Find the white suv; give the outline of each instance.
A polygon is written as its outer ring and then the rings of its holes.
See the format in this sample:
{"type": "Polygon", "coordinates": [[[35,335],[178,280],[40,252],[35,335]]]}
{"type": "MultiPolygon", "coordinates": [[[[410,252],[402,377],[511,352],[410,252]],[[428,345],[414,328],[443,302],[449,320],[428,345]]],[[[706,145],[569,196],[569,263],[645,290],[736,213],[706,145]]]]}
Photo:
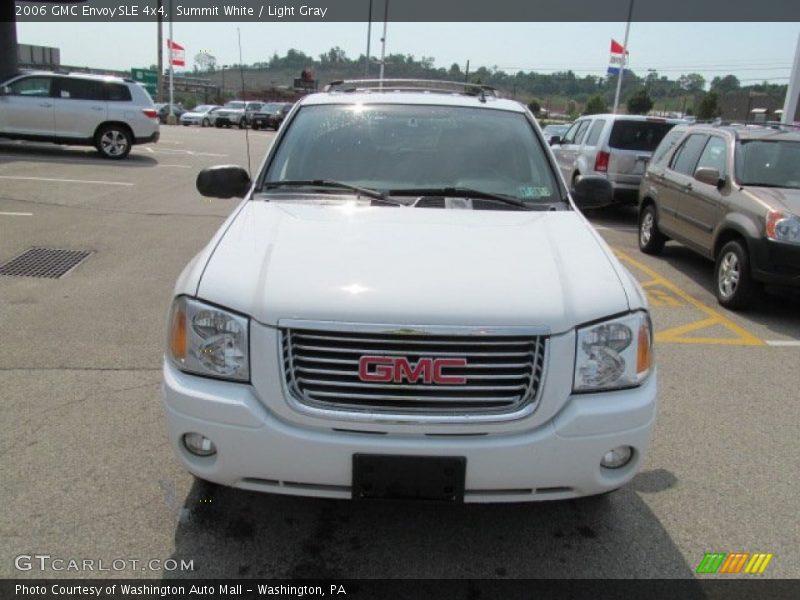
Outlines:
{"type": "Polygon", "coordinates": [[[206,196],[245,198],[179,277],[169,315],[163,391],[170,443],[185,468],[201,479],[243,489],[334,498],[400,498],[474,502],[529,501],[594,495],[614,490],[630,480],[643,463],[656,413],[656,371],[653,361],[652,330],[644,293],[575,205],[607,203],[612,189],[606,179],[585,177],[570,197],[533,115],[519,103],[498,98],[485,88],[438,82],[415,82],[430,89],[410,89],[410,81],[384,81],[378,90],[372,82],[347,82],[302,99],[287,117],[253,183],[240,167],[208,168],[198,176],[198,189],[206,196]]]}
{"type": "Polygon", "coordinates": [[[153,143],[159,140],[159,121],[152,100],[144,88],[131,80],[114,77],[46,72],[30,72],[15,77],[0,84],[0,137],[36,141],[45,141],[71,145],[94,145],[105,158],[121,159],[127,156],[134,144],[153,143]]]}

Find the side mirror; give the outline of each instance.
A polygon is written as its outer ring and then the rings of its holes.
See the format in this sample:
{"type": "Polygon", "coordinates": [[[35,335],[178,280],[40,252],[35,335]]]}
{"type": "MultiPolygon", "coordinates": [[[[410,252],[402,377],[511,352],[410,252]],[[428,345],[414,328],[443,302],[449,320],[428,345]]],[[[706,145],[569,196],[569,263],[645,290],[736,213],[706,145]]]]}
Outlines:
{"type": "Polygon", "coordinates": [[[196,181],[196,187],[203,196],[215,198],[243,198],[247,193],[252,182],[246,170],[236,165],[223,165],[203,169],[198,175],[196,181]]]}
{"type": "Polygon", "coordinates": [[[613,203],[613,188],[610,182],[606,179],[602,177],[584,177],[579,180],[571,192],[572,198],[579,209],[591,209],[605,207],[613,203]]]}
{"type": "Polygon", "coordinates": [[[552,146],[557,145],[561,143],[561,136],[555,135],[551,137],[549,141],[549,145],[552,146]]]}
{"type": "Polygon", "coordinates": [[[725,181],[721,176],[720,172],[717,169],[708,167],[699,167],[694,174],[694,178],[698,181],[715,187],[720,188],[724,185],[725,181]]]}

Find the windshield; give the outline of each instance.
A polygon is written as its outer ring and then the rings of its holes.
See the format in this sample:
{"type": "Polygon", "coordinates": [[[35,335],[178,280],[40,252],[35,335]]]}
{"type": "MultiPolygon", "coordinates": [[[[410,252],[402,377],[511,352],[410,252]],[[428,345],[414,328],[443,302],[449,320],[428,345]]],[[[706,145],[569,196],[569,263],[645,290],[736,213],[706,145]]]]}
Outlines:
{"type": "Polygon", "coordinates": [[[225,106],[226,108],[233,109],[241,109],[245,108],[245,103],[240,101],[231,101],[233,102],[228,102],[225,106]]]}
{"type": "Polygon", "coordinates": [[[566,132],[569,127],[568,125],[548,125],[542,130],[546,134],[557,135],[561,135],[566,132]]]}
{"type": "Polygon", "coordinates": [[[310,180],[330,180],[400,194],[403,190],[465,188],[503,195],[529,202],[559,202],[561,197],[547,159],[531,125],[523,114],[508,111],[463,107],[411,105],[339,105],[303,106],[292,121],[264,177],[264,181],[310,180]]]}
{"type": "Polygon", "coordinates": [[[783,188],[800,188],[800,142],[781,140],[747,140],[739,142],[737,149],[735,165],[737,181],[742,185],[778,187],[783,188]]]}
{"type": "Polygon", "coordinates": [[[278,103],[270,103],[263,105],[261,109],[262,112],[267,112],[269,113],[276,112],[280,109],[282,105],[278,103]]]}

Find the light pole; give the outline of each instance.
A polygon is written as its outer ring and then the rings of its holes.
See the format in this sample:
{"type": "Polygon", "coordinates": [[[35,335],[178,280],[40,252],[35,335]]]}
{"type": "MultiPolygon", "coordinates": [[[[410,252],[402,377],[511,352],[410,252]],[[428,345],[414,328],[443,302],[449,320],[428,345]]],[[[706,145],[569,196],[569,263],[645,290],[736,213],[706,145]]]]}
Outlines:
{"type": "Polygon", "coordinates": [[[157,41],[158,45],[157,58],[157,96],[156,100],[163,103],[163,20],[162,11],[163,5],[162,0],[158,0],[157,5],[157,41]]]}
{"type": "Polygon", "coordinates": [[[384,78],[385,58],[386,34],[387,30],[388,14],[389,0],[385,0],[384,24],[383,31],[383,37],[381,38],[382,46],[381,54],[380,71],[379,78],[381,82],[380,88],[383,88],[382,83],[384,78]]]}
{"type": "Polygon", "coordinates": [[[623,47],[622,62],[620,66],[613,107],[613,114],[617,113],[619,102],[624,71],[627,64],[628,50],[628,44],[630,24],[633,10],[634,0],[630,0],[628,15],[625,32],[623,47]]]}
{"type": "Polygon", "coordinates": [[[221,65],[221,71],[222,75],[221,82],[221,101],[224,105],[225,101],[225,71],[226,65],[221,65]]]}
{"type": "Polygon", "coordinates": [[[371,34],[372,12],[373,0],[369,0],[368,19],[367,46],[366,50],[365,67],[365,77],[368,76],[369,71],[370,53],[371,34]]]}

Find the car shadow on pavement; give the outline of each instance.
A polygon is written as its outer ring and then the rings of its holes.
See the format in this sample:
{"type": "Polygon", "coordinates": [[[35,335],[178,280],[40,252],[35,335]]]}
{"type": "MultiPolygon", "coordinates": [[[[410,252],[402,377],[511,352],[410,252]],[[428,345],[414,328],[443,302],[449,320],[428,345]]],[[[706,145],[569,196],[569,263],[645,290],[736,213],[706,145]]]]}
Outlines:
{"type": "Polygon", "coordinates": [[[292,497],[235,490],[195,480],[183,506],[175,534],[174,560],[192,560],[194,571],[164,573],[166,578],[198,577],[207,578],[557,578],[692,578],[695,573],[640,495],[656,494],[675,486],[675,477],[663,469],[639,474],[630,485],[610,495],[576,500],[494,505],[452,505],[382,501],[349,501],[292,497]]]}
{"type": "Polygon", "coordinates": [[[584,212],[585,216],[589,219],[592,224],[596,226],[603,226],[612,228],[619,227],[626,229],[638,227],[638,211],[637,207],[629,204],[617,204],[599,209],[588,210],[584,212]]]}
{"type": "Polygon", "coordinates": [[[83,146],[70,146],[66,147],[53,144],[42,144],[31,142],[18,142],[2,140],[0,144],[0,165],[16,162],[29,162],[39,164],[43,162],[70,164],[88,164],[107,165],[111,167],[134,168],[153,167],[158,165],[158,161],[154,157],[132,151],[124,160],[112,160],[103,158],[93,147],[83,146]]]}
{"type": "MultiPolygon", "coordinates": [[[[797,307],[800,303],[800,292],[785,289],[767,288],[766,293],[763,293],[751,307],[740,313],[744,318],[759,324],[780,335],[800,340],[800,312],[797,307]]],[[[666,262],[673,268],[692,280],[711,295],[715,297],[714,263],[697,254],[688,248],[676,242],[668,242],[661,253],[657,258],[666,262]]],[[[710,307],[725,314],[739,314],[729,312],[713,301],[710,307]]]]}
{"type": "MultiPolygon", "coordinates": [[[[800,312],[796,309],[800,303],[800,291],[772,288],[768,288],[753,306],[741,314],[747,319],[755,322],[781,335],[800,340],[800,312]]],[[[663,251],[656,259],[665,261],[673,268],[689,278],[713,297],[715,296],[714,263],[682,245],[672,241],[667,243],[663,251]]],[[[589,211],[585,214],[593,225],[612,228],[637,229],[638,212],[635,206],[620,205],[589,211]]],[[[714,301],[709,304],[714,309],[724,313],[729,313],[714,301]]],[[[654,268],[663,274],[663,269],[654,268]]]]}

